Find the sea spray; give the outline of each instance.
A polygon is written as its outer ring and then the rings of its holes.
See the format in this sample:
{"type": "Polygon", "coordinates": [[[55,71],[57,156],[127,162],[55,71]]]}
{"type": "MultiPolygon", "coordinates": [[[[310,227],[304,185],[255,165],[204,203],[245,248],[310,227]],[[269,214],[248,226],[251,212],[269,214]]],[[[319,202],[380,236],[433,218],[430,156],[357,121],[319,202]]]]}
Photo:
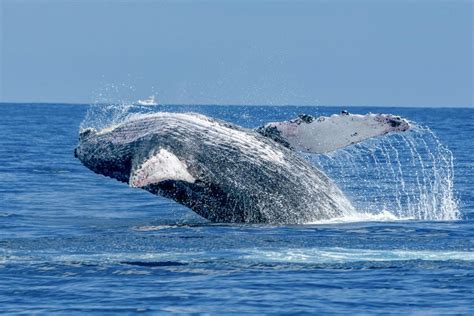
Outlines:
{"type": "Polygon", "coordinates": [[[453,181],[453,154],[428,127],[416,126],[407,133],[393,134],[371,140],[324,155],[308,155],[308,158],[335,180],[338,185],[351,199],[353,204],[361,213],[374,215],[389,212],[399,218],[407,218],[421,220],[455,220],[460,218],[458,204],[454,194],[453,181]]]}
{"type": "Polygon", "coordinates": [[[81,131],[87,128],[93,128],[97,130],[101,130],[121,123],[125,121],[132,115],[136,113],[149,113],[157,110],[155,107],[141,106],[136,103],[139,101],[132,101],[132,95],[135,94],[136,89],[132,86],[125,84],[118,84],[104,83],[96,93],[95,101],[89,107],[85,117],[80,126],[81,131]]]}

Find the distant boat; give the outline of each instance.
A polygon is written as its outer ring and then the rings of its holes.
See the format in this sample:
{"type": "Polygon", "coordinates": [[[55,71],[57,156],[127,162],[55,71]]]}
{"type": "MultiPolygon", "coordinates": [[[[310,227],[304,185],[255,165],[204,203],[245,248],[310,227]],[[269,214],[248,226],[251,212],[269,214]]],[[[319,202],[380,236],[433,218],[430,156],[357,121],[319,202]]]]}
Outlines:
{"type": "Polygon", "coordinates": [[[153,106],[158,104],[155,101],[155,96],[150,96],[148,99],[140,100],[137,101],[138,106],[139,105],[148,106],[153,106]]]}

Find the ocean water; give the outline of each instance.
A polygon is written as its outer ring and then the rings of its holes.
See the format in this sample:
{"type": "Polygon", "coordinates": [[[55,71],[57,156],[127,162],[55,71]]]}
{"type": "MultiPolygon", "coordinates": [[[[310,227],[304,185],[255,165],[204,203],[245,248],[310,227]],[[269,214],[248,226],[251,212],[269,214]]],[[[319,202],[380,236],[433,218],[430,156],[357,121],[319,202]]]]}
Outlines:
{"type": "MultiPolygon", "coordinates": [[[[379,108],[349,108],[353,113],[385,112],[403,115],[419,126],[404,135],[391,135],[326,155],[307,155],[308,159],[328,173],[346,193],[360,212],[359,216],[303,225],[262,225],[212,224],[176,203],[93,173],[81,165],[73,156],[80,125],[103,127],[123,118],[124,107],[110,107],[103,111],[88,111],[89,105],[43,104],[0,104],[0,313],[138,313],[151,314],[175,312],[190,314],[312,314],[316,313],[407,314],[472,314],[474,310],[474,138],[473,109],[379,108]]],[[[327,115],[340,112],[341,108],[319,107],[160,106],[146,110],[192,111],[227,120],[248,127],[255,127],[268,121],[287,120],[300,113],[327,115]]],[[[126,113],[136,109],[127,107],[126,113]]]]}

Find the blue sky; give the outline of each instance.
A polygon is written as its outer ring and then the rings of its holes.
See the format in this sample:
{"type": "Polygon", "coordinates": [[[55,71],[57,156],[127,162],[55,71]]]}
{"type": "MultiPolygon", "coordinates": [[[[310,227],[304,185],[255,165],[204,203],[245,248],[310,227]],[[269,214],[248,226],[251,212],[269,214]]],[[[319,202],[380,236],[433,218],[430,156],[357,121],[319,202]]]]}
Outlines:
{"type": "Polygon", "coordinates": [[[1,73],[0,102],[53,102],[86,103],[106,98],[136,100],[154,93],[160,103],[211,104],[266,104],[414,106],[473,106],[473,7],[471,1],[252,1],[104,1],[1,0],[1,73]]]}

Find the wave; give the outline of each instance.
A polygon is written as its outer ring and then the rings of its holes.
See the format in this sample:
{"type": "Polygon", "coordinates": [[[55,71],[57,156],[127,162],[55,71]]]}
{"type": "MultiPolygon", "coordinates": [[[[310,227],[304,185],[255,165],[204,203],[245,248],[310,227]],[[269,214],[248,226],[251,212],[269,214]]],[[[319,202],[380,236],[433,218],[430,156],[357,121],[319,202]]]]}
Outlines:
{"type": "Polygon", "coordinates": [[[333,247],[335,248],[319,248],[297,249],[291,249],[274,251],[270,250],[256,250],[243,256],[244,259],[251,260],[269,262],[316,263],[339,263],[372,261],[402,261],[415,260],[438,261],[458,260],[461,261],[474,261],[474,252],[464,251],[446,251],[424,250],[403,250],[399,249],[387,250],[379,250],[333,247]]]}
{"type": "Polygon", "coordinates": [[[454,188],[454,158],[452,153],[429,128],[421,125],[416,125],[410,131],[403,133],[391,134],[371,140],[324,155],[313,155],[308,157],[314,164],[326,172],[350,198],[356,209],[360,210],[359,218],[363,219],[365,215],[370,214],[384,218],[389,212],[396,219],[435,220],[443,221],[448,220],[459,220],[461,216],[454,188]]]}
{"type": "Polygon", "coordinates": [[[223,251],[209,252],[163,253],[117,253],[70,255],[46,255],[37,257],[16,255],[2,257],[1,264],[28,262],[28,264],[40,264],[46,262],[68,265],[131,265],[145,267],[175,267],[201,263],[222,262],[228,263],[230,258],[236,263],[244,263],[248,264],[263,263],[274,264],[278,263],[295,264],[339,264],[361,262],[429,261],[453,261],[474,262],[474,252],[470,251],[440,250],[387,249],[368,249],[333,247],[318,247],[320,248],[254,249],[236,249],[223,251]]]}

